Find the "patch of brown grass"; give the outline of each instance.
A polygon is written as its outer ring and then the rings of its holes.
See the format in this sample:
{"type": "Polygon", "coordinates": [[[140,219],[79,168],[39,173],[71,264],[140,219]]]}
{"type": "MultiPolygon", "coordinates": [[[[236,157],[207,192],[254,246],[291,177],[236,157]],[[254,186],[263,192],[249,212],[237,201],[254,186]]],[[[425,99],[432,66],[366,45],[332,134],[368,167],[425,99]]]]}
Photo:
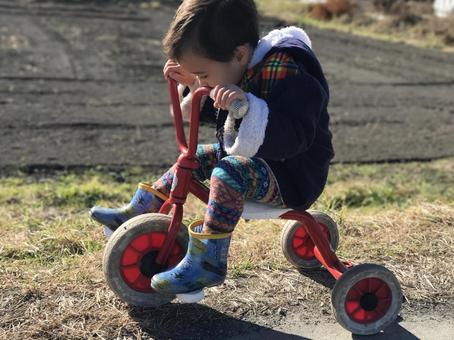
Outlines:
{"type": "MultiPolygon", "coordinates": [[[[183,331],[185,324],[169,321],[180,317],[189,322],[198,319],[186,307],[173,304],[143,312],[138,315],[115,297],[105,285],[101,265],[101,250],[65,257],[51,266],[14,259],[0,270],[1,289],[0,298],[0,318],[1,330],[5,336],[15,335],[21,338],[73,338],[131,336],[162,335],[167,333],[161,327],[165,326],[173,332],[183,331]]],[[[430,204],[422,202],[405,210],[392,210],[367,214],[351,212],[331,212],[332,217],[339,223],[341,241],[338,253],[340,257],[352,260],[357,263],[371,262],[383,264],[395,273],[402,285],[407,300],[406,311],[417,310],[420,305],[439,304],[453,307],[451,299],[454,295],[454,265],[447,260],[454,257],[454,207],[446,204],[430,204]]],[[[260,323],[276,323],[288,313],[297,310],[312,319],[331,315],[330,288],[335,282],[326,271],[299,272],[288,264],[282,254],[279,243],[279,236],[283,222],[276,220],[242,222],[237,227],[232,242],[228,278],[222,286],[209,289],[202,306],[198,307],[210,318],[217,311],[222,311],[222,317],[249,320],[260,323]]],[[[191,198],[188,206],[193,208],[195,218],[204,211],[196,199],[191,198]]],[[[92,229],[92,237],[102,240],[99,228],[87,220],[92,229]]]]}
{"type": "MultiPolygon", "coordinates": [[[[284,221],[276,220],[241,220],[234,233],[231,246],[228,277],[223,285],[207,290],[207,296],[201,304],[185,306],[174,303],[159,308],[145,309],[127,307],[111,292],[105,283],[102,271],[102,251],[105,243],[100,226],[89,220],[86,208],[81,207],[79,202],[86,202],[83,196],[66,195],[73,205],[57,203],[51,207],[33,204],[15,191],[17,202],[6,200],[16,183],[2,187],[4,199],[0,206],[0,338],[37,338],[56,339],[177,337],[196,338],[202,336],[214,338],[221,336],[214,323],[222,324],[221,332],[259,325],[272,326],[277,324],[290,313],[298,313],[313,323],[322,318],[334,321],[331,311],[330,288],[335,282],[325,270],[299,271],[289,265],[280,248],[279,237],[284,221]]],[[[340,235],[339,257],[358,263],[372,262],[384,265],[395,273],[401,283],[407,302],[404,306],[404,312],[412,313],[426,307],[434,308],[440,306],[450,311],[454,310],[454,264],[450,261],[454,256],[454,197],[449,189],[454,168],[454,160],[448,159],[428,163],[350,166],[334,166],[326,194],[314,207],[327,213],[338,223],[340,235]],[[366,178],[375,198],[373,203],[363,200],[369,193],[358,192],[356,187],[364,187],[366,178]],[[354,197],[356,203],[338,197],[354,197]],[[401,199],[405,201],[404,205],[397,204],[401,199]]],[[[197,218],[203,218],[206,206],[191,195],[185,207],[184,221],[186,225],[197,218]]],[[[53,198],[54,192],[60,192],[58,181],[49,184],[48,191],[49,202],[56,202],[53,198]]],[[[81,193],[88,195],[99,190],[95,187],[81,193]]],[[[114,196],[114,201],[123,201],[123,196],[114,196]]]]}

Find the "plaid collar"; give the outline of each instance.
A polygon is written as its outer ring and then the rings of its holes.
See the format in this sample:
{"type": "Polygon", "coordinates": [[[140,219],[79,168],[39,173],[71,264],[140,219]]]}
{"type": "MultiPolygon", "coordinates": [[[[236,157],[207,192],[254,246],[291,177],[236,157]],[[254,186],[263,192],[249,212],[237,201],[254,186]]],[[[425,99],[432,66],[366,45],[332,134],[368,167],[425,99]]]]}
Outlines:
{"type": "Polygon", "coordinates": [[[254,82],[255,78],[260,75],[261,67],[261,63],[259,63],[254,66],[250,68],[247,69],[239,83],[239,87],[245,92],[249,92],[251,86],[254,82]]]}
{"type": "Polygon", "coordinates": [[[277,82],[281,81],[287,77],[298,73],[298,66],[290,55],[285,52],[279,51],[275,51],[270,53],[260,62],[254,66],[246,70],[238,86],[245,92],[251,92],[253,85],[259,91],[258,95],[263,99],[267,98],[273,87],[277,82]]]}

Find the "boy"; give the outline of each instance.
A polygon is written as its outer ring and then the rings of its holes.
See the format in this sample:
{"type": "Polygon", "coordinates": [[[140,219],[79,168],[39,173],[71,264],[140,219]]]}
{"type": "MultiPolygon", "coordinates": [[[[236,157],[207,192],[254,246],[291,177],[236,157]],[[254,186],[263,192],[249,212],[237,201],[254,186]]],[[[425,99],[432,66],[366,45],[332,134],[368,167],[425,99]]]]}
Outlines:
{"type": "MultiPolygon", "coordinates": [[[[210,179],[210,192],[207,210],[203,220],[193,222],[189,227],[190,239],[186,256],[174,269],[154,275],[150,284],[156,292],[182,294],[221,284],[226,276],[228,250],[232,233],[242,213],[245,199],[300,210],[307,210],[321,194],[326,183],[329,164],[334,155],[329,128],[329,116],[327,110],[329,95],[328,86],[317,58],[311,50],[311,42],[303,30],[294,26],[271,31],[259,41],[257,13],[253,0],[185,0],[179,7],[163,42],[165,51],[169,58],[164,68],[164,76],[172,78],[179,82],[179,89],[187,93],[181,103],[183,113],[188,116],[192,93],[199,86],[213,86],[212,94],[202,104],[201,119],[216,124],[216,133],[219,143],[199,146],[196,154],[201,167],[193,172],[194,176],[200,180],[210,179]],[[231,104],[238,99],[248,102],[248,109],[242,118],[237,119],[227,112],[231,104]]],[[[152,185],[141,183],[131,203],[125,208],[117,209],[93,208],[91,214],[93,218],[113,229],[133,216],[148,212],[157,212],[164,199],[169,194],[174,172],[172,168],[152,185]]]]}

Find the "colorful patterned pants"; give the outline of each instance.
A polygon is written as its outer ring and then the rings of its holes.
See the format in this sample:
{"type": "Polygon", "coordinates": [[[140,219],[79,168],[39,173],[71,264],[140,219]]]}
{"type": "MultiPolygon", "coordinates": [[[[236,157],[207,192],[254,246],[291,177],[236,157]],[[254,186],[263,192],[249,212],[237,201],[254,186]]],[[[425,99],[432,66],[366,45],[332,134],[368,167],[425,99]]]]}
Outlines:
{"type": "MultiPolygon", "coordinates": [[[[263,159],[252,157],[236,156],[230,155],[218,160],[220,144],[198,145],[196,156],[201,167],[193,171],[193,175],[198,181],[210,180],[210,190],[208,207],[204,217],[204,226],[212,233],[223,233],[233,231],[242,214],[245,199],[278,206],[285,207],[279,189],[277,182],[271,170],[263,159]]],[[[169,196],[175,169],[175,165],[153,184],[154,188],[169,196]]]]}

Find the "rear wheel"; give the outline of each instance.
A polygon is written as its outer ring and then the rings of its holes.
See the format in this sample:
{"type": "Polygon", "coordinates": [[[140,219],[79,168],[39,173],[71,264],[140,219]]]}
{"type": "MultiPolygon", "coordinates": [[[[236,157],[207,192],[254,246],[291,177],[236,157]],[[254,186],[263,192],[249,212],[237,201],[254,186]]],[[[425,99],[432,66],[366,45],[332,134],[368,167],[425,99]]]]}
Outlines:
{"type": "MultiPolygon", "coordinates": [[[[288,221],[284,226],[281,235],[281,247],[285,257],[291,264],[298,268],[307,269],[312,269],[321,267],[321,263],[316,259],[314,252],[315,245],[303,225],[300,221],[288,221]]],[[[337,250],[339,239],[339,235],[337,225],[327,214],[317,211],[308,211],[311,215],[319,224],[325,237],[327,238],[334,252],[337,250]]]]}

